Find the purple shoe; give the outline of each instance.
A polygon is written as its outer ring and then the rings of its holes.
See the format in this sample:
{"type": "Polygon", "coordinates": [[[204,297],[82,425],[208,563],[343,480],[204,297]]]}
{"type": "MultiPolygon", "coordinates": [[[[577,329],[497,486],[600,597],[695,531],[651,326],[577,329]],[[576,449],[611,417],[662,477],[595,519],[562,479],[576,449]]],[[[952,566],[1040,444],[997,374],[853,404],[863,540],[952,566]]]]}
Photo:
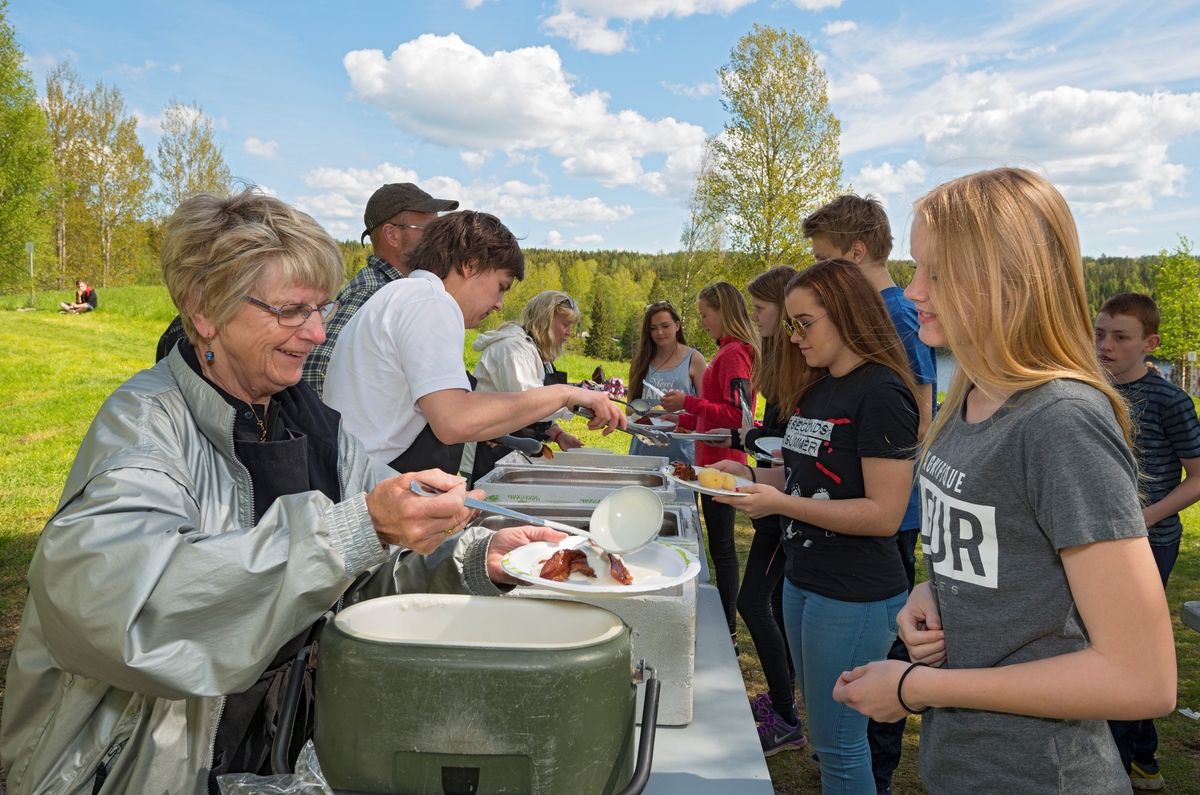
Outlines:
{"type": "Polygon", "coordinates": [[[772,711],[761,723],[758,728],[762,749],[765,757],[769,757],[784,751],[803,749],[808,743],[799,720],[795,725],[790,725],[772,711]]]}
{"type": "Polygon", "coordinates": [[[771,695],[767,692],[756,695],[750,703],[755,722],[760,723],[773,713],[771,695]]]}

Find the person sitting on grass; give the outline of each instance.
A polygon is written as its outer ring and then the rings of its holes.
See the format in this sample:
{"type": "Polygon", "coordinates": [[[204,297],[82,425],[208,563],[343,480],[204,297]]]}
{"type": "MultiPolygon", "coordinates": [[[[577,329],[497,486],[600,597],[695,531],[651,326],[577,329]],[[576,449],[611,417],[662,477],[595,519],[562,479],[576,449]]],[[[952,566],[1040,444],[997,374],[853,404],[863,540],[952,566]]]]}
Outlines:
{"type": "MultiPolygon", "coordinates": [[[[1159,310],[1152,297],[1128,292],[1108,299],[1098,311],[1094,327],[1096,352],[1110,383],[1130,402],[1136,426],[1136,438],[1143,489],[1148,503],[1142,510],[1149,533],[1150,545],[1164,588],[1179,552],[1182,528],[1179,512],[1200,500],[1200,422],[1191,399],[1183,390],[1147,367],[1145,356],[1159,346],[1159,310]],[[1180,480],[1185,470],[1189,478],[1180,480]]],[[[1108,722],[1134,789],[1157,790],[1164,786],[1156,754],[1158,744],[1153,719],[1108,722]]]]}
{"type": "Polygon", "coordinates": [[[78,280],[75,301],[74,303],[60,302],[61,311],[64,313],[77,314],[95,310],[97,306],[98,301],[95,289],[86,284],[83,280],[78,280]]]}

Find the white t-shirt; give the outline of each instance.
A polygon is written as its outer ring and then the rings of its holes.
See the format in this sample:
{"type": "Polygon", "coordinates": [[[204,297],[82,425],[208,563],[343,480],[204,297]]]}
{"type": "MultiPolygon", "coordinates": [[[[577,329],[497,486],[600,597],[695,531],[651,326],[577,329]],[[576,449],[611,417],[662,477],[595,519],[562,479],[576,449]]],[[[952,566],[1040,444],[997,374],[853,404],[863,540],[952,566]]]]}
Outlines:
{"type": "Polygon", "coordinates": [[[441,279],[428,271],[416,270],[408,278],[391,282],[375,293],[343,328],[328,364],[323,401],[341,413],[346,430],[361,439],[369,455],[388,463],[409,448],[427,422],[416,401],[429,394],[446,389],[470,390],[463,359],[464,319],[459,306],[445,290],[441,279]]]}

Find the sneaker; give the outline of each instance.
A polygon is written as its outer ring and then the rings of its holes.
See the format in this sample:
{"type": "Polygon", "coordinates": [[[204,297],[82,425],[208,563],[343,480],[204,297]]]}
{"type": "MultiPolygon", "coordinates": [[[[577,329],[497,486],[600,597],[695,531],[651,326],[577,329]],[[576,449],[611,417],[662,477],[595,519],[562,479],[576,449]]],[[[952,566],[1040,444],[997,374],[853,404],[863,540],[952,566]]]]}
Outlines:
{"type": "MultiPolygon", "coordinates": [[[[757,695],[750,703],[753,715],[756,723],[760,723],[766,719],[769,715],[775,714],[778,719],[778,714],[774,712],[772,699],[768,691],[757,695]]],[[[793,700],[793,711],[798,712],[798,705],[793,700]]]]}
{"type": "Polygon", "coordinates": [[[1152,757],[1152,761],[1146,762],[1132,761],[1129,776],[1133,789],[1156,791],[1164,788],[1164,780],[1156,757],[1152,757]]]}
{"type": "Polygon", "coordinates": [[[760,723],[773,713],[771,695],[767,692],[757,694],[750,704],[754,718],[756,723],[760,723]]]}
{"type": "Polygon", "coordinates": [[[809,760],[811,764],[815,766],[819,769],[820,767],[820,763],[818,755],[815,751],[809,755],[809,760]]]}
{"type": "Polygon", "coordinates": [[[804,735],[801,722],[797,721],[796,725],[790,725],[786,723],[772,712],[758,727],[758,732],[764,756],[769,757],[784,751],[801,749],[805,747],[808,741],[804,735]]]}

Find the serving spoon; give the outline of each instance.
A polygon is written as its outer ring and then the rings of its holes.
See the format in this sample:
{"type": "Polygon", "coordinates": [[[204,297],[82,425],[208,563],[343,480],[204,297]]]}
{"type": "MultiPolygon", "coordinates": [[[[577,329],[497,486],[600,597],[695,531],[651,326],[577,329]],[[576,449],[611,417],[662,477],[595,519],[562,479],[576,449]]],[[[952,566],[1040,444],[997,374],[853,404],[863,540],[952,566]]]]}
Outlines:
{"type": "MultiPolygon", "coordinates": [[[[587,538],[606,553],[625,554],[635,552],[647,546],[657,536],[662,524],[663,508],[660,498],[653,491],[641,486],[628,486],[612,492],[603,498],[594,510],[589,522],[589,530],[533,516],[469,497],[464,502],[467,507],[520,520],[531,525],[540,526],[587,538]]],[[[413,479],[410,484],[411,491],[422,497],[434,497],[444,492],[413,479]]]]}
{"type": "MultiPolygon", "coordinates": [[[[615,429],[640,438],[647,443],[656,447],[668,447],[671,441],[661,432],[633,424],[629,424],[627,428],[613,427],[615,429]]],[[[581,406],[571,409],[575,415],[588,419],[594,419],[595,415],[591,410],[581,406]]]]}

